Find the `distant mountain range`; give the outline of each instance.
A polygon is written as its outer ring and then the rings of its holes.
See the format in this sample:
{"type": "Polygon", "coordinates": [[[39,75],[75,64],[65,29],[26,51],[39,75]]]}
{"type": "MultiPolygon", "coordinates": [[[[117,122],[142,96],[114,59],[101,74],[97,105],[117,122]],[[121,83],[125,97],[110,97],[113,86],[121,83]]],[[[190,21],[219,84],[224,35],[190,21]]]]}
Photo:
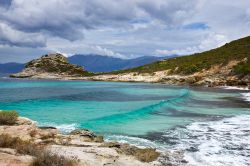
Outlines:
{"type": "Polygon", "coordinates": [[[19,72],[24,68],[25,64],[15,63],[6,63],[4,64],[0,64],[0,74],[9,73],[15,73],[19,72]]]}
{"type": "MultiPolygon", "coordinates": [[[[91,55],[83,55],[77,54],[79,55],[74,55],[68,58],[69,62],[73,64],[76,64],[84,67],[87,71],[94,72],[108,72],[116,70],[120,70],[132,68],[140,66],[168,58],[175,57],[173,54],[173,56],[163,57],[145,56],[137,58],[131,59],[125,59],[117,58],[106,56],[90,54],[91,55]]],[[[0,64],[0,73],[15,73],[19,72],[24,68],[25,64],[15,63],[7,63],[3,64],[0,64]]]]}
{"type": "Polygon", "coordinates": [[[132,59],[123,59],[106,56],[96,55],[91,55],[93,54],[89,55],[75,55],[68,58],[69,62],[73,64],[78,64],[76,65],[84,66],[87,71],[94,72],[108,72],[116,70],[120,70],[137,67],[143,65],[147,64],[160,60],[166,59],[166,57],[162,57],[146,56],[141,57],[132,59]]]}

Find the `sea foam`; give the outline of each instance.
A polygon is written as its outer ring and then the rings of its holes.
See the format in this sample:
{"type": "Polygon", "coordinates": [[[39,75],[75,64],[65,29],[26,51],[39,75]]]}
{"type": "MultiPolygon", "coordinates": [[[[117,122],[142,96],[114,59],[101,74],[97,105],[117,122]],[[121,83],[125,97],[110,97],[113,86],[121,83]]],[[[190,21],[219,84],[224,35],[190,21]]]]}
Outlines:
{"type": "Polygon", "coordinates": [[[249,161],[250,151],[250,115],[241,115],[230,118],[226,118],[222,120],[218,121],[202,122],[196,122],[191,124],[187,126],[183,132],[184,133],[181,137],[174,134],[174,136],[178,139],[178,143],[171,148],[176,149],[181,149],[185,151],[184,157],[188,162],[187,166],[198,166],[202,165],[211,166],[230,166],[234,165],[241,166],[246,166],[250,165],[250,159],[249,161]]]}

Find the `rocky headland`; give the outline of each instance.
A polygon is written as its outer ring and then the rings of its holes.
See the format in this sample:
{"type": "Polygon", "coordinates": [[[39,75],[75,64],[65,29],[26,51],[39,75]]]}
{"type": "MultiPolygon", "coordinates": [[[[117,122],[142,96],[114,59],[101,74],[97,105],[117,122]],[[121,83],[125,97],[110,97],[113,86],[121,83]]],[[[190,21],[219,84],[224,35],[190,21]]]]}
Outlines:
{"type": "Polygon", "coordinates": [[[140,148],[132,145],[121,143],[104,141],[103,137],[97,135],[86,129],[77,129],[67,134],[60,133],[56,128],[47,126],[43,127],[37,126],[36,122],[26,118],[20,117],[10,124],[10,117],[8,120],[6,115],[0,115],[0,166],[19,166],[42,165],[56,165],[75,166],[102,166],[106,165],[115,166],[156,166],[167,165],[170,160],[172,164],[175,159],[177,163],[187,163],[183,158],[182,152],[177,152],[173,153],[169,152],[161,152],[151,148],[140,148]],[[2,123],[4,118],[9,124],[2,123]]]}
{"type": "Polygon", "coordinates": [[[10,77],[17,78],[25,78],[44,79],[72,79],[76,78],[80,79],[82,77],[91,74],[86,71],[85,71],[83,67],[69,63],[66,57],[65,58],[62,54],[56,53],[54,54],[50,54],[44,55],[41,57],[37,59],[35,59],[27,63],[24,70],[19,73],[14,74],[10,75],[10,77]]]}

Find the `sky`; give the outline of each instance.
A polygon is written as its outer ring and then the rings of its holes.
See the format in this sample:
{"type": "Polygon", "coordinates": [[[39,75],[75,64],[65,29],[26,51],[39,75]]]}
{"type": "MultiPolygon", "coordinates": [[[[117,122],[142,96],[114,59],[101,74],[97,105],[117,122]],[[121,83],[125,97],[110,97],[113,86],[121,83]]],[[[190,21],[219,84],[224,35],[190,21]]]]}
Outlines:
{"type": "Polygon", "coordinates": [[[142,0],[0,0],[0,63],[13,62],[18,62],[22,63],[38,57],[45,54],[58,52],[70,57],[75,54],[98,54],[127,59],[142,56],[167,56],[175,54],[180,55],[186,55],[207,50],[221,46],[230,41],[250,35],[250,0],[142,0]]]}

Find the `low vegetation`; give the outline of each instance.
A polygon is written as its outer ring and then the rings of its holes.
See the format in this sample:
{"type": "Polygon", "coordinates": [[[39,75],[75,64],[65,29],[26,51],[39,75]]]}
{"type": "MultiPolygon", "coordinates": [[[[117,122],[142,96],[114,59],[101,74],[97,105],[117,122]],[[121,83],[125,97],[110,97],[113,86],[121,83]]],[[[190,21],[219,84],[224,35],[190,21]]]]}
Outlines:
{"type": "Polygon", "coordinates": [[[115,142],[106,142],[100,146],[103,147],[115,148],[117,151],[119,153],[127,155],[131,155],[138,159],[139,161],[146,162],[151,162],[157,159],[160,155],[160,153],[156,151],[156,149],[149,148],[141,149],[135,146],[132,146],[128,144],[122,144],[115,142]]]}
{"type": "Polygon", "coordinates": [[[21,140],[20,138],[12,137],[6,134],[2,134],[1,136],[0,134],[0,147],[3,148],[9,148],[16,149],[16,151],[20,154],[28,155],[36,157],[35,158],[33,164],[33,166],[72,166],[77,165],[77,161],[72,159],[68,159],[62,156],[59,156],[50,152],[51,151],[46,150],[46,146],[43,146],[34,144],[31,142],[21,140]]]}
{"type": "Polygon", "coordinates": [[[240,74],[247,75],[245,74],[250,74],[250,58],[245,62],[240,63],[234,67],[234,69],[235,73],[240,74]]]}
{"type": "Polygon", "coordinates": [[[0,125],[14,125],[16,122],[19,115],[18,114],[16,111],[0,111],[0,125]]]}
{"type": "Polygon", "coordinates": [[[231,61],[236,60],[240,61],[247,58],[247,62],[236,65],[233,72],[237,74],[250,74],[250,36],[237,40],[236,40],[221,47],[208,51],[201,53],[197,53],[192,55],[179,57],[160,61],[146,65],[135,68],[124,70],[111,72],[114,74],[133,72],[144,73],[152,73],[157,71],[170,70],[172,74],[180,74],[184,75],[208,69],[214,65],[225,65],[231,61]]]}

